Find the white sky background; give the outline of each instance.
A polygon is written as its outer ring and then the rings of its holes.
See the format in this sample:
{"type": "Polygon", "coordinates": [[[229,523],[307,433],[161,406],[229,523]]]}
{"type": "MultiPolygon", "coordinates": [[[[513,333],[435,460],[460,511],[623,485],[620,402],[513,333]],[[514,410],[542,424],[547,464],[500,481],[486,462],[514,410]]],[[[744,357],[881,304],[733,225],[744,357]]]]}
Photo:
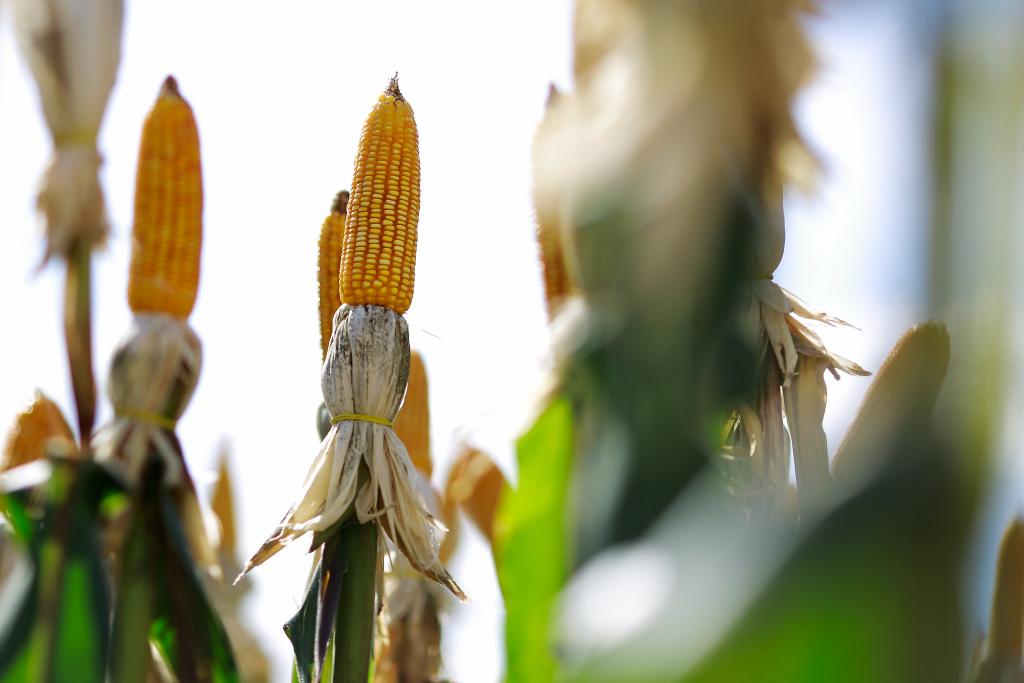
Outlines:
{"type": "MultiPolygon", "coordinates": [[[[316,268],[316,237],[335,193],[351,182],[351,165],[363,119],[395,70],[416,113],[420,134],[423,185],[416,295],[408,316],[414,343],[424,354],[430,378],[434,456],[443,475],[457,434],[469,434],[511,472],[512,440],[544,364],[547,338],[530,203],[529,145],[551,80],[564,88],[570,81],[570,12],[568,0],[338,3],[306,2],[301,11],[282,11],[280,2],[128,2],[121,67],[100,139],[112,229],[110,247],[95,260],[95,365],[102,388],[112,348],[130,324],[125,294],[136,154],[142,121],[165,75],[173,72],[195,112],[201,135],[206,202],[203,279],[192,325],[204,342],[204,366],[198,390],[178,429],[199,486],[209,483],[219,444],[227,440],[232,453],[243,555],[256,548],[292,502],[316,450],[315,409],[320,400],[316,268]]],[[[925,237],[919,146],[926,141],[923,103],[927,75],[915,67],[893,3],[874,3],[871,10],[853,12],[840,6],[812,24],[825,61],[822,75],[798,105],[804,129],[825,161],[827,174],[817,196],[789,198],[787,255],[775,279],[813,305],[856,323],[863,331],[825,331],[837,351],[874,370],[904,329],[919,321],[925,293],[918,283],[925,237]]],[[[0,427],[41,388],[72,414],[60,325],[61,276],[55,267],[35,274],[41,243],[34,208],[35,189],[50,152],[35,90],[14,47],[7,14],[0,4],[0,318],[4,321],[0,371],[0,427]]],[[[463,544],[452,571],[474,602],[454,609],[444,636],[449,677],[467,683],[499,679],[502,609],[489,557],[477,535],[464,526],[463,544]]],[[[285,680],[292,653],[281,628],[301,600],[310,561],[298,542],[254,573],[248,612],[277,668],[271,680],[285,680]]],[[[831,385],[826,426],[834,448],[869,381],[846,378],[831,385]]],[[[100,421],[111,413],[103,400],[100,421]]]]}

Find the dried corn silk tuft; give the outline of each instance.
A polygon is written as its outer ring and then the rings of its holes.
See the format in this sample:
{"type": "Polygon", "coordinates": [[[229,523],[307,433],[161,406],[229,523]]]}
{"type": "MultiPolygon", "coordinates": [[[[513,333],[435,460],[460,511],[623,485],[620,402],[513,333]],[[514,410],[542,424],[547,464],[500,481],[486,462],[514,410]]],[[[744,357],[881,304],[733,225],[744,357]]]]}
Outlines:
{"type": "Polygon", "coordinates": [[[440,561],[438,551],[445,528],[429,511],[417,486],[417,474],[408,453],[392,426],[405,392],[409,371],[408,327],[403,317],[390,309],[375,305],[341,306],[335,314],[331,343],[322,371],[323,396],[334,423],[310,469],[299,500],[285,516],[280,525],[244,567],[243,574],[265,561],[289,542],[309,532],[327,530],[352,508],[359,523],[374,521],[418,571],[445,586],[460,598],[466,598],[440,561]],[[361,464],[369,475],[365,482],[358,480],[361,464]]]}

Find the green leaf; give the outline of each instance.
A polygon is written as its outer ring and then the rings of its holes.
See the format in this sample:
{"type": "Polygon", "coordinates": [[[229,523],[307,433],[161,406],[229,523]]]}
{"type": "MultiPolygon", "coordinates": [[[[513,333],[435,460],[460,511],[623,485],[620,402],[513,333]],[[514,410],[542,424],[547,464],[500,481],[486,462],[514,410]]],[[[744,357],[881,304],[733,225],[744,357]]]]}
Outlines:
{"type": "Polygon", "coordinates": [[[560,398],[552,402],[529,431],[516,443],[520,482],[514,491],[503,497],[496,522],[495,550],[499,579],[506,601],[506,655],[508,680],[543,683],[556,679],[557,663],[551,650],[550,625],[554,600],[566,581],[569,555],[566,513],[567,493],[573,453],[573,419],[568,401],[560,398]]]}
{"type": "Polygon", "coordinates": [[[112,671],[114,683],[134,683],[149,664],[151,640],[180,683],[237,683],[239,678],[233,654],[223,625],[211,606],[189,550],[175,503],[175,493],[162,485],[162,468],[156,458],[144,469],[131,511],[131,530],[123,551],[114,628],[115,639],[112,671]]]}
{"type": "Polygon", "coordinates": [[[319,679],[318,673],[322,673],[327,652],[327,643],[334,626],[344,569],[344,560],[336,537],[326,543],[304,600],[298,611],[284,626],[284,630],[293,647],[296,667],[295,674],[298,683],[310,683],[319,679]]]}
{"type": "MultiPolygon", "coordinates": [[[[109,591],[98,539],[96,514],[99,503],[111,489],[112,482],[99,467],[89,462],[56,461],[50,477],[39,493],[44,493],[43,520],[38,531],[30,530],[22,536],[29,543],[34,570],[31,582],[9,585],[14,592],[10,610],[4,613],[6,623],[0,629],[4,636],[0,651],[0,670],[5,681],[59,681],[71,683],[102,683],[105,677],[108,646],[109,591]]],[[[15,510],[27,520],[32,512],[14,496],[7,496],[7,511],[15,510]]]]}
{"type": "Polygon", "coordinates": [[[157,561],[153,573],[154,578],[164,575],[166,582],[157,584],[154,619],[149,634],[182,683],[192,680],[202,683],[238,683],[239,677],[232,649],[225,629],[209,601],[192,559],[175,507],[168,492],[161,490],[157,502],[158,510],[154,511],[158,525],[155,536],[160,545],[161,554],[152,558],[157,561]]]}

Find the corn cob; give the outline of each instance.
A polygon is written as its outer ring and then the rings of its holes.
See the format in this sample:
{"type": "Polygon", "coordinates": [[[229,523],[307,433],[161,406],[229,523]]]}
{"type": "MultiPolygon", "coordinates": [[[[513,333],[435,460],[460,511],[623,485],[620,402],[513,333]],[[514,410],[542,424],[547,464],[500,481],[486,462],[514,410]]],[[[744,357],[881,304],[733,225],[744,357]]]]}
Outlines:
{"type": "Polygon", "coordinates": [[[493,542],[494,534],[494,523],[501,495],[508,485],[501,471],[486,454],[474,448],[464,447],[451,468],[445,488],[444,497],[446,504],[457,504],[489,541],[493,542]]]}
{"type": "Polygon", "coordinates": [[[64,442],[70,447],[73,443],[73,435],[60,410],[53,401],[38,391],[33,403],[16,417],[15,423],[8,434],[2,457],[2,469],[6,470],[46,457],[46,445],[52,439],[58,439],[64,442]]]}
{"type": "Polygon", "coordinates": [[[160,312],[184,319],[192,312],[197,293],[200,265],[203,196],[198,132],[191,108],[180,95],[174,78],[168,76],[144,124],[139,154],[135,201],[135,217],[128,294],[129,304],[134,312],[160,312]]]}
{"type": "Polygon", "coordinates": [[[341,191],[336,196],[332,205],[330,215],[324,220],[319,237],[319,261],[318,275],[322,357],[326,357],[332,331],[333,317],[341,302],[339,289],[337,285],[346,218],[346,211],[349,198],[349,191],[341,191]]]}
{"type": "Polygon", "coordinates": [[[408,385],[403,404],[394,422],[394,429],[399,438],[406,447],[414,466],[429,479],[432,475],[432,462],[430,450],[429,410],[427,378],[422,358],[418,352],[413,351],[410,356],[410,367],[408,385]]]}
{"type": "Polygon", "coordinates": [[[400,314],[409,309],[413,293],[420,194],[420,171],[417,130],[412,109],[400,92],[396,75],[366,120],[359,144],[347,213],[339,286],[342,302],[352,305],[373,304],[389,308],[400,314]]]}

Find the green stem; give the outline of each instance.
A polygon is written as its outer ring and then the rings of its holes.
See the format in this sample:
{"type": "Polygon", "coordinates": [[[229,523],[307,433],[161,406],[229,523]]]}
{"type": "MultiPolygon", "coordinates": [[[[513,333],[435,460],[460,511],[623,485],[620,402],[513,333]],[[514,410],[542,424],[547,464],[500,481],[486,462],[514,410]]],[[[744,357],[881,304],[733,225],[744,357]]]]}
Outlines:
{"type": "Polygon", "coordinates": [[[375,523],[347,525],[340,530],[340,550],[345,558],[347,567],[342,580],[341,591],[335,628],[335,655],[333,675],[333,683],[366,683],[368,679],[373,640],[375,601],[378,531],[375,523]]]}

